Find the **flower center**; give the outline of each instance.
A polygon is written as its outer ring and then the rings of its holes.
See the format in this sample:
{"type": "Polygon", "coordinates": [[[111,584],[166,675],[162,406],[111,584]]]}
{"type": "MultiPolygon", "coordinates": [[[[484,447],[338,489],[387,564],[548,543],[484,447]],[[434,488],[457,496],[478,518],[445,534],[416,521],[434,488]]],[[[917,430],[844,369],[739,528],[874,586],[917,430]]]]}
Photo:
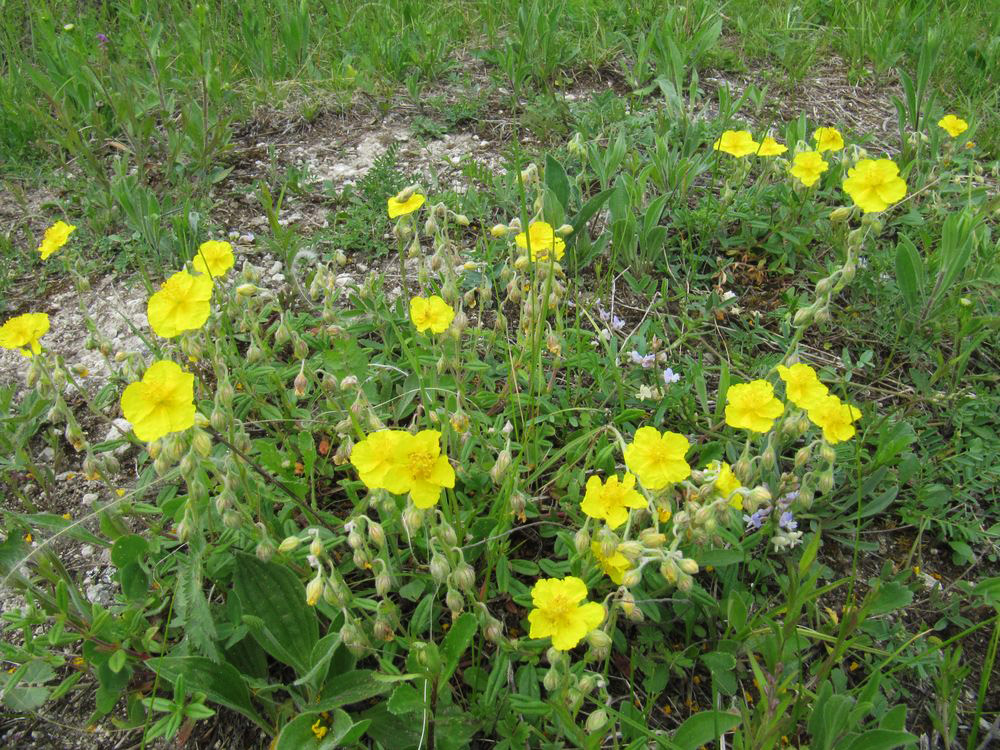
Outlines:
{"type": "Polygon", "coordinates": [[[563,595],[555,595],[550,600],[545,607],[546,613],[550,619],[561,625],[565,623],[576,607],[576,605],[567,600],[563,595]]]}
{"type": "Polygon", "coordinates": [[[428,452],[414,452],[409,455],[409,467],[412,477],[419,480],[425,480],[429,478],[433,470],[436,463],[436,456],[428,452]]]}

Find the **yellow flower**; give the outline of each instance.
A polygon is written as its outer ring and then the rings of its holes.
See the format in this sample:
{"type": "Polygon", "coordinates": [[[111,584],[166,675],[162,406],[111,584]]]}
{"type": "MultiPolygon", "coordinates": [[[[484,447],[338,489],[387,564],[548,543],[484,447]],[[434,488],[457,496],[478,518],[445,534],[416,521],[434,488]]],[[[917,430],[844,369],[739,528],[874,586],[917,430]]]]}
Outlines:
{"type": "Polygon", "coordinates": [[[818,152],[831,151],[837,151],[844,148],[844,141],[839,131],[832,127],[820,127],[814,132],[813,137],[817,144],[816,148],[818,152]]]}
{"type": "Polygon", "coordinates": [[[75,226],[59,220],[46,230],[41,244],[37,249],[41,256],[42,260],[46,260],[50,255],[67,243],[70,234],[77,228],[75,226]]]}
{"type": "Polygon", "coordinates": [[[829,165],[821,156],[818,152],[810,151],[796,154],[789,172],[794,177],[800,180],[805,187],[810,187],[816,183],[819,179],[821,174],[827,170],[829,165]]]}
{"type": "Polygon", "coordinates": [[[781,401],[774,397],[773,386],[765,380],[755,380],[748,383],[733,385],[727,390],[727,405],[725,411],[725,421],[729,426],[764,433],[772,428],[774,420],[782,414],[784,407],[781,401]]]}
{"type": "Polygon", "coordinates": [[[556,235],[552,226],[545,221],[534,221],[529,224],[528,233],[520,232],[515,237],[515,243],[519,248],[528,250],[530,245],[530,258],[533,262],[549,260],[549,251],[552,250],[556,261],[561,260],[565,253],[565,241],[560,237],[556,235]]]}
{"type": "Polygon", "coordinates": [[[580,579],[571,576],[563,579],[548,578],[538,580],[531,591],[534,608],[528,615],[530,626],[529,637],[534,638],[543,638],[551,636],[553,648],[562,651],[571,650],[592,630],[599,626],[605,615],[603,605],[593,602],[584,602],[587,596],[586,584],[580,579]]]}
{"type": "Polygon", "coordinates": [[[819,401],[811,408],[807,412],[810,421],[822,429],[824,439],[829,443],[833,444],[851,439],[856,431],[853,423],[861,417],[861,411],[852,405],[842,403],[838,397],[832,394],[819,401]]]}
{"type": "Polygon", "coordinates": [[[621,482],[616,475],[609,477],[604,484],[597,475],[593,475],[587,480],[585,496],[581,504],[581,510],[589,517],[606,522],[609,528],[614,529],[622,525],[628,519],[628,508],[643,508],[648,505],[642,495],[634,489],[636,478],[627,472],[621,482]]]}
{"type": "Polygon", "coordinates": [[[616,549],[614,553],[610,556],[604,556],[602,552],[602,547],[600,543],[595,541],[591,543],[591,550],[601,569],[615,584],[621,585],[623,582],[624,573],[630,569],[631,565],[626,557],[616,549]]]}
{"type": "Polygon", "coordinates": [[[938,126],[944,129],[953,138],[958,136],[968,129],[968,124],[965,120],[960,118],[953,114],[948,114],[938,121],[938,126]]]}
{"type": "Polygon", "coordinates": [[[739,480],[732,471],[730,465],[724,461],[712,461],[707,466],[707,470],[715,472],[717,470],[718,475],[714,482],[714,487],[722,497],[729,499],[730,506],[738,509],[742,508],[742,496],[731,494],[742,486],[739,480]]]}
{"type": "Polygon", "coordinates": [[[409,433],[399,430],[380,430],[369,435],[353,447],[350,457],[351,464],[358,470],[360,480],[370,489],[385,489],[384,481],[386,473],[392,468],[396,447],[400,440],[405,440],[409,433]]]}
{"type": "Polygon", "coordinates": [[[391,450],[388,466],[382,475],[382,483],[385,489],[395,494],[409,493],[415,506],[422,509],[431,507],[438,502],[442,488],[455,486],[455,473],[446,456],[441,454],[440,440],[441,432],[433,430],[425,430],[413,435],[403,432],[388,446],[391,450]]]}
{"type": "Polygon", "coordinates": [[[412,213],[421,207],[425,201],[425,195],[418,193],[414,193],[405,201],[399,201],[394,197],[388,199],[388,212],[389,218],[395,218],[412,213]]]}
{"type": "Polygon", "coordinates": [[[212,279],[206,275],[193,276],[186,271],[181,271],[172,275],[149,299],[147,307],[147,318],[151,327],[156,334],[164,338],[172,338],[187,330],[195,330],[203,326],[210,314],[210,300],[213,286],[212,279]]]}
{"type": "Polygon", "coordinates": [[[778,374],[785,383],[786,398],[800,408],[807,410],[828,394],[828,389],[819,379],[814,369],[805,363],[798,363],[788,367],[780,364],[777,368],[778,374]]]}
{"type": "Polygon", "coordinates": [[[124,416],[132,425],[136,436],[143,441],[157,440],[167,434],[184,430],[193,426],[195,417],[194,390],[194,376],[183,371],[175,362],[164,360],[153,363],[146,371],[141,381],[132,383],[126,387],[121,397],[121,405],[124,416]]]}
{"type": "Polygon", "coordinates": [[[322,740],[328,732],[328,728],[322,725],[322,718],[316,720],[311,726],[311,730],[317,741],[322,740]]]}
{"type": "Polygon", "coordinates": [[[783,154],[788,150],[786,146],[778,142],[770,136],[763,138],[757,153],[760,156],[775,156],[783,154]]]}
{"type": "Polygon", "coordinates": [[[198,273],[207,274],[214,278],[220,278],[225,276],[226,272],[234,266],[235,261],[231,243],[223,241],[206,241],[199,246],[198,253],[193,261],[193,267],[198,273]]]}
{"type": "Polygon", "coordinates": [[[418,332],[430,331],[437,334],[442,333],[450,326],[455,316],[455,311],[439,295],[433,295],[427,298],[413,297],[410,302],[410,317],[418,332]]]}
{"type": "Polygon", "coordinates": [[[658,490],[666,487],[669,483],[682,481],[690,476],[691,470],[684,457],[690,447],[689,441],[683,436],[666,430],[662,435],[653,427],[647,426],[637,429],[632,443],[626,446],[623,453],[626,466],[634,473],[645,488],[649,490],[658,490]]]}
{"type": "Polygon", "coordinates": [[[17,349],[23,356],[30,357],[41,352],[41,348],[39,339],[48,332],[50,324],[48,315],[44,313],[26,313],[7,320],[0,328],[0,347],[11,349],[17,349]]]}
{"type": "Polygon", "coordinates": [[[713,147],[714,150],[721,151],[736,157],[743,157],[757,152],[761,145],[754,140],[750,131],[743,130],[739,131],[725,130],[719,139],[714,142],[713,147]]]}
{"type": "Polygon", "coordinates": [[[843,190],[848,193],[856,205],[866,213],[882,211],[903,198],[907,191],[906,183],[899,175],[899,167],[890,159],[860,159],[856,165],[848,170],[848,176],[842,183],[843,190]]]}

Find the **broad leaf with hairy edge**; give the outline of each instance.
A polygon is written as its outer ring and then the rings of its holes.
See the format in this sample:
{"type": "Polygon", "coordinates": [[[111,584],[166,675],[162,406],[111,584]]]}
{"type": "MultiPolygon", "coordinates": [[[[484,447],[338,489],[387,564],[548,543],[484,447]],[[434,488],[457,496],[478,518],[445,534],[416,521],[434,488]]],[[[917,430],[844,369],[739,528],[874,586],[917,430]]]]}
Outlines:
{"type": "Polygon", "coordinates": [[[307,674],[311,668],[310,657],[319,638],[317,618],[312,608],[306,603],[303,584],[289,568],[272,563],[265,563],[253,556],[240,554],[236,556],[234,586],[244,614],[250,616],[252,635],[272,657],[295,668],[299,675],[307,674]]]}

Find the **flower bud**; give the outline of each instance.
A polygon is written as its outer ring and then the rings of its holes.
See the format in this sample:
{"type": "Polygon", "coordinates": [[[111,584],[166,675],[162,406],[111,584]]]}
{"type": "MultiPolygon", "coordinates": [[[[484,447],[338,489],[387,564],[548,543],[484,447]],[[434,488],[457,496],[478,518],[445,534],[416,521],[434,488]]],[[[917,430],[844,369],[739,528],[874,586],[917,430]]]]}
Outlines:
{"type": "Polygon", "coordinates": [[[292,552],[300,546],[302,540],[297,536],[292,535],[285,538],[278,546],[278,553],[285,554],[292,552]]]}
{"type": "Polygon", "coordinates": [[[699,571],[699,565],[694,559],[688,558],[684,558],[679,562],[679,566],[684,573],[691,575],[697,574],[699,571]]]}
{"type": "Polygon", "coordinates": [[[798,327],[802,327],[810,325],[815,318],[815,309],[810,305],[809,307],[799,308],[793,317],[793,326],[798,327]]]}
{"type": "Polygon", "coordinates": [[[848,206],[842,206],[833,210],[829,215],[830,222],[836,224],[846,222],[850,217],[852,212],[852,208],[848,206]]]}
{"type": "Polygon", "coordinates": [[[634,562],[642,556],[643,550],[643,544],[634,540],[630,540],[617,545],[617,551],[627,558],[630,562],[634,562]]]}
{"type": "Polygon", "coordinates": [[[772,446],[768,444],[761,456],[762,465],[769,469],[773,469],[777,462],[776,452],[772,446]]]}
{"type": "Polygon", "coordinates": [[[306,591],[306,601],[309,606],[315,606],[322,595],[324,586],[324,581],[321,574],[319,573],[307,584],[306,591]]]}
{"type": "Polygon", "coordinates": [[[693,580],[690,576],[685,574],[681,574],[678,581],[677,586],[680,591],[685,593],[690,591],[693,585],[693,580]]]}
{"type": "Polygon", "coordinates": [[[367,527],[368,536],[370,541],[380,548],[384,547],[386,543],[386,537],[382,525],[374,521],[369,521],[367,527]]]}
{"type": "Polygon", "coordinates": [[[816,313],[815,320],[816,324],[825,324],[829,322],[832,318],[828,307],[823,307],[816,313]]]}
{"type": "Polygon", "coordinates": [[[548,692],[553,692],[558,689],[560,682],[560,676],[558,670],[554,667],[547,670],[543,678],[543,685],[548,692]]]}
{"type": "Polygon", "coordinates": [[[603,709],[598,709],[590,714],[587,719],[585,725],[585,730],[588,734],[592,734],[602,730],[608,722],[608,713],[603,709]]]}
{"type": "Polygon", "coordinates": [[[304,373],[304,361],[302,367],[296,376],[293,382],[293,392],[297,397],[301,397],[305,396],[308,383],[307,379],[304,373]]]}
{"type": "Polygon", "coordinates": [[[323,545],[319,540],[318,536],[314,536],[309,547],[309,554],[318,559],[324,555],[325,550],[323,545]]]}
{"type": "Polygon", "coordinates": [[[227,528],[234,529],[240,528],[243,523],[243,517],[237,512],[230,510],[223,513],[223,523],[227,528]]]}
{"type": "Polygon", "coordinates": [[[501,621],[493,617],[489,617],[483,631],[485,639],[493,643],[499,643],[503,636],[503,625],[501,621]]]}
{"type": "Polygon", "coordinates": [[[740,481],[745,484],[750,475],[751,465],[749,460],[745,455],[740,457],[732,467],[735,474],[740,481]]]}
{"type": "Polygon", "coordinates": [[[553,232],[560,237],[566,237],[570,235],[574,230],[573,226],[568,224],[562,224],[553,232]]]}
{"type": "Polygon", "coordinates": [[[402,515],[402,520],[404,528],[411,537],[420,529],[423,523],[423,512],[412,505],[405,509],[402,515]]]}
{"type": "Polygon", "coordinates": [[[512,456],[509,448],[504,448],[497,457],[496,461],[490,472],[491,480],[497,485],[502,484],[504,477],[512,462],[512,456]]]}
{"type": "Polygon", "coordinates": [[[501,224],[495,224],[490,230],[491,237],[498,238],[504,237],[508,231],[508,226],[501,224]]]}
{"type": "Polygon", "coordinates": [[[819,455],[822,461],[828,464],[833,464],[836,459],[836,453],[834,448],[830,444],[825,441],[823,441],[820,446],[819,455]]]}
{"type": "Polygon", "coordinates": [[[585,528],[581,528],[576,533],[574,537],[574,547],[578,555],[582,555],[589,554],[591,539],[589,532],[585,528]]]}
{"type": "Polygon", "coordinates": [[[830,492],[834,485],[834,478],[832,470],[821,473],[817,486],[820,492],[826,494],[830,492]]]}
{"type": "MultiPolygon", "coordinates": [[[[639,539],[643,546],[650,548],[657,548],[661,547],[666,543],[667,539],[666,535],[657,531],[655,528],[649,527],[642,530],[639,534],[639,539]]],[[[626,550],[628,545],[634,543],[630,542],[618,546],[620,550],[626,557],[630,557],[626,550]]]]}
{"type": "Polygon", "coordinates": [[[439,553],[435,553],[432,558],[429,564],[429,568],[434,581],[440,584],[444,582],[447,578],[450,572],[450,566],[446,558],[439,553]]]}
{"type": "Polygon", "coordinates": [[[376,638],[384,642],[388,642],[394,640],[394,633],[391,625],[385,618],[379,617],[376,620],[373,626],[373,633],[376,638]]]}
{"type": "Polygon", "coordinates": [[[207,458],[211,453],[212,444],[210,436],[204,430],[196,429],[193,434],[192,441],[192,448],[201,458],[207,458]]]}
{"type": "Polygon", "coordinates": [[[446,597],[446,604],[454,617],[463,610],[465,601],[461,594],[456,590],[452,588],[449,588],[446,597]]]}
{"type": "Polygon", "coordinates": [[[670,585],[676,585],[679,571],[676,562],[672,559],[665,559],[660,567],[660,573],[670,585]]]}
{"type": "Polygon", "coordinates": [[[748,498],[751,504],[755,506],[770,502],[772,495],[770,491],[766,486],[761,485],[752,489],[748,498]]]}
{"type": "Polygon", "coordinates": [[[457,587],[463,591],[470,591],[475,586],[475,572],[471,566],[463,562],[458,565],[452,573],[452,581],[457,587]]]}
{"type": "Polygon", "coordinates": [[[804,446],[797,450],[794,459],[794,465],[796,469],[802,469],[808,462],[811,457],[811,450],[810,446],[804,446]]]}
{"type": "Polygon", "coordinates": [[[385,570],[383,565],[383,569],[375,577],[375,589],[378,596],[383,597],[387,596],[391,592],[392,582],[391,577],[385,570]]]}
{"type": "Polygon", "coordinates": [[[454,548],[457,544],[457,536],[455,530],[449,523],[442,521],[437,528],[437,536],[447,548],[454,548]]]}
{"type": "Polygon", "coordinates": [[[641,571],[637,568],[632,568],[624,572],[622,579],[622,585],[629,588],[636,586],[641,582],[641,571]]]}

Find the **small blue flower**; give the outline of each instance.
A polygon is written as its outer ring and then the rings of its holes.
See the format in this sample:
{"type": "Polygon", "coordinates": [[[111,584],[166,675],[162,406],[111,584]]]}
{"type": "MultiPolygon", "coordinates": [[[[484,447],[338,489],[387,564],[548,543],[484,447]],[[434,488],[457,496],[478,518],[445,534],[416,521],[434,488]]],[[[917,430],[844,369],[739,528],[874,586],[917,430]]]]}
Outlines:
{"type": "Polygon", "coordinates": [[[793,514],[789,511],[785,511],[779,518],[779,526],[788,531],[794,531],[798,525],[794,518],[793,514]]]}
{"type": "Polygon", "coordinates": [[[680,375],[672,370],[672,368],[667,368],[663,373],[663,378],[666,385],[669,385],[678,382],[680,379],[680,375]]]}

